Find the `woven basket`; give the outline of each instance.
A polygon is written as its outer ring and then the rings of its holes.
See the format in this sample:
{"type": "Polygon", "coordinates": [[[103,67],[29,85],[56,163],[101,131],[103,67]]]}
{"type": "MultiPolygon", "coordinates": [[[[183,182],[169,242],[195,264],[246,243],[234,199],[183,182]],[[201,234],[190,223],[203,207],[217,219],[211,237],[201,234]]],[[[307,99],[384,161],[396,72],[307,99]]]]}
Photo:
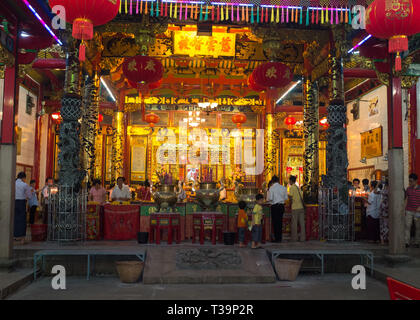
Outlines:
{"type": "Polygon", "coordinates": [[[134,283],[138,281],[143,270],[144,264],[143,262],[139,261],[117,261],[116,264],[117,271],[120,278],[121,282],[126,283],[134,283]]]}
{"type": "Polygon", "coordinates": [[[276,259],[275,262],[275,266],[276,272],[280,280],[295,281],[295,278],[296,279],[302,264],[303,260],[281,259],[276,259]]]}

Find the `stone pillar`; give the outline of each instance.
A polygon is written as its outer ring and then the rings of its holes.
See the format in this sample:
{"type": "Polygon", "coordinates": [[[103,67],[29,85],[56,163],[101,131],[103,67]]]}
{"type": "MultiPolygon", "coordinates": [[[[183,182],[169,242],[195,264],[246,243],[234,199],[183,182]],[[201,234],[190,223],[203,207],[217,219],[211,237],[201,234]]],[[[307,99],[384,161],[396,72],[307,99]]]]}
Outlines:
{"type": "Polygon", "coordinates": [[[345,125],[346,123],[346,107],[344,103],[343,76],[343,68],[341,58],[334,54],[331,58],[331,88],[330,103],[327,109],[327,119],[330,126],[327,132],[326,165],[327,169],[327,173],[324,179],[323,183],[326,187],[335,188],[340,192],[341,202],[347,206],[348,200],[347,167],[348,167],[347,148],[347,138],[345,125]]]}
{"type": "Polygon", "coordinates": [[[86,172],[86,180],[88,181],[98,177],[94,177],[95,160],[96,152],[95,144],[98,128],[99,100],[100,79],[98,75],[97,71],[93,71],[93,76],[86,79],[84,88],[82,120],[81,129],[82,134],[81,136],[83,155],[83,167],[86,172]]]}
{"type": "Polygon", "coordinates": [[[63,121],[60,126],[59,142],[58,146],[60,150],[58,156],[58,164],[60,168],[59,173],[59,181],[60,185],[64,185],[75,188],[76,193],[80,188],[85,172],[80,167],[80,127],[79,120],[82,113],[81,106],[82,100],[80,94],[80,66],[78,58],[78,50],[72,47],[67,54],[67,58],[65,80],[64,95],[62,99],[61,114],[63,121]]]}
{"type": "Polygon", "coordinates": [[[316,82],[314,83],[307,79],[304,85],[304,92],[305,98],[303,114],[304,120],[304,131],[305,145],[303,175],[304,180],[303,187],[303,195],[305,203],[312,204],[316,204],[318,201],[319,167],[319,110],[318,87],[316,82]]]}
{"type": "Polygon", "coordinates": [[[0,186],[0,269],[9,269],[13,265],[12,257],[14,220],[15,188],[16,160],[16,149],[14,133],[15,127],[15,107],[17,106],[16,91],[16,67],[13,60],[4,68],[4,77],[3,116],[0,135],[0,174],[3,182],[0,186]]]}
{"type": "Polygon", "coordinates": [[[123,166],[124,144],[124,113],[121,111],[115,111],[113,117],[113,124],[112,122],[113,130],[112,142],[111,165],[111,185],[116,183],[116,180],[118,177],[123,175],[123,166]]]}
{"type": "MultiPolygon", "coordinates": [[[[405,253],[405,244],[404,233],[405,229],[404,212],[404,172],[403,159],[402,112],[402,99],[401,78],[392,76],[388,88],[388,128],[389,132],[388,153],[389,187],[389,253],[394,256],[399,256],[405,253]]],[[[390,61],[395,61],[392,57],[390,61]]]]}

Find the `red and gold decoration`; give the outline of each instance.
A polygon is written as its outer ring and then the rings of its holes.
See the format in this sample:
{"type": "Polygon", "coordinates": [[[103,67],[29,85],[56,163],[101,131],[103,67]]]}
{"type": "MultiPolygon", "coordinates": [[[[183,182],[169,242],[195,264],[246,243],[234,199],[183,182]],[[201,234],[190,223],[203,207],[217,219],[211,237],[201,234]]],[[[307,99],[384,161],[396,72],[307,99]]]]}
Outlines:
{"type": "Polygon", "coordinates": [[[98,116],[98,121],[100,124],[103,120],[103,115],[99,113],[98,116]]]}
{"type": "Polygon", "coordinates": [[[289,130],[292,130],[293,126],[296,124],[297,120],[297,119],[291,116],[289,116],[284,119],[284,122],[287,126],[289,130]]]}
{"type": "Polygon", "coordinates": [[[247,118],[245,114],[243,113],[237,113],[232,116],[232,122],[236,124],[238,128],[241,128],[241,125],[247,121],[247,118]]]}
{"type": "Polygon", "coordinates": [[[148,125],[152,128],[160,121],[160,117],[156,114],[152,112],[145,115],[145,121],[150,124],[148,125]]]}
{"type": "Polygon", "coordinates": [[[120,5],[120,0],[94,0],[96,1],[88,0],[50,0],[49,4],[52,9],[55,6],[63,6],[65,9],[65,18],[66,22],[73,24],[72,35],[74,38],[82,40],[82,42],[79,48],[79,61],[85,61],[85,46],[84,41],[93,39],[93,27],[96,26],[102,25],[110,21],[117,15],[120,5]]]}
{"type": "Polygon", "coordinates": [[[395,66],[395,71],[401,71],[401,61],[400,52],[408,50],[408,36],[419,33],[420,31],[420,4],[418,1],[410,0],[376,0],[372,3],[371,3],[366,11],[366,31],[375,37],[384,39],[388,39],[388,51],[391,53],[396,53],[395,66]]]}

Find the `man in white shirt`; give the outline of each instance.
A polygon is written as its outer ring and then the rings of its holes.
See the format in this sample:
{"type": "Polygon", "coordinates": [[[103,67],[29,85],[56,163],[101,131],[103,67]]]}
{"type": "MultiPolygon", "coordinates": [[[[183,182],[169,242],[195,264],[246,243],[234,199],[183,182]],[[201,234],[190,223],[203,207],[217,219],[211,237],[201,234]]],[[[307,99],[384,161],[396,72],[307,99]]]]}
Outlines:
{"type": "Polygon", "coordinates": [[[131,192],[128,186],[123,183],[124,181],[123,177],[118,177],[117,181],[117,185],[114,188],[111,195],[111,200],[114,201],[127,201],[131,199],[131,192]]]}
{"type": "Polygon", "coordinates": [[[17,177],[15,184],[15,203],[14,226],[14,236],[15,240],[20,240],[23,245],[26,234],[26,229],[27,225],[26,220],[26,201],[31,198],[31,189],[28,184],[25,183],[26,176],[25,172],[20,172],[17,177]]]}
{"type": "Polygon", "coordinates": [[[287,189],[283,186],[279,184],[279,179],[276,175],[272,177],[272,184],[269,190],[268,196],[268,200],[271,205],[271,216],[274,232],[274,242],[282,242],[282,223],[284,211],[284,204],[288,198],[287,189]]]}

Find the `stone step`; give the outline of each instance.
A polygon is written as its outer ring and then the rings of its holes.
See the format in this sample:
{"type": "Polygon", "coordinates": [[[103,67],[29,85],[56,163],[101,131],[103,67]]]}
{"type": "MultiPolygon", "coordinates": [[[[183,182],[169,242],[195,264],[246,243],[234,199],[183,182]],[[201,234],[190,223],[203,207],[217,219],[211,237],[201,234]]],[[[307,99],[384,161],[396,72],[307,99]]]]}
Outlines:
{"type": "Polygon", "coordinates": [[[31,269],[18,269],[12,272],[0,272],[0,299],[5,299],[9,296],[16,292],[20,289],[24,287],[33,281],[34,277],[33,270],[31,269]]]}

